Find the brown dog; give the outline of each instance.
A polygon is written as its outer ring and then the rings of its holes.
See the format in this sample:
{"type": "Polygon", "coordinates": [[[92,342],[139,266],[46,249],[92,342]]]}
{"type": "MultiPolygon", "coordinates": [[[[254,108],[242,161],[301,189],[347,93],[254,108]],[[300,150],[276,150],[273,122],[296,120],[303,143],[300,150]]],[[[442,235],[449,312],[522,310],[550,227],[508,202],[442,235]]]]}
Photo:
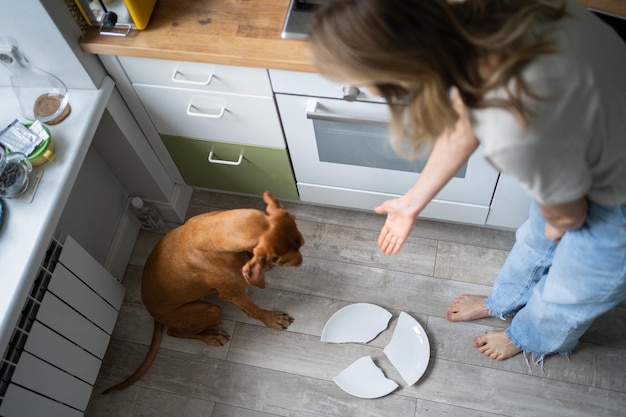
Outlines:
{"type": "Polygon", "coordinates": [[[265,271],[273,266],[299,266],[303,262],[299,249],[305,242],[296,225],[294,217],[283,208],[270,192],[265,192],[263,198],[267,205],[265,213],[254,209],[238,209],[201,214],[191,218],[184,224],[165,235],[157,244],[149,256],[144,267],[142,279],[142,300],[154,319],[153,337],[147,356],[137,370],[126,380],[104,391],[106,393],[123,389],[140,379],[150,366],[158,350],[164,325],[168,327],[168,336],[200,339],[211,345],[221,346],[229,340],[229,334],[217,328],[223,319],[220,307],[201,300],[205,296],[217,293],[219,297],[237,306],[251,317],[259,320],[269,327],[279,330],[286,329],[294,319],[282,312],[262,310],[246,294],[246,285],[250,284],[261,288],[265,287],[265,271]]]}

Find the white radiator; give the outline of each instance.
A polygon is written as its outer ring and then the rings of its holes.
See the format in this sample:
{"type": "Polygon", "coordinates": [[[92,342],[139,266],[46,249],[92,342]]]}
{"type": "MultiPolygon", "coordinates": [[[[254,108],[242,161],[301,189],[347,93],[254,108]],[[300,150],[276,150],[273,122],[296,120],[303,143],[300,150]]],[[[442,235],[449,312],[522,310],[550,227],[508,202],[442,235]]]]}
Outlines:
{"type": "Polygon", "coordinates": [[[125,291],[124,287],[68,235],[62,247],[56,240],[52,243],[32,288],[10,342],[0,364],[0,417],[74,417],[83,416],[122,303],[125,291]]]}

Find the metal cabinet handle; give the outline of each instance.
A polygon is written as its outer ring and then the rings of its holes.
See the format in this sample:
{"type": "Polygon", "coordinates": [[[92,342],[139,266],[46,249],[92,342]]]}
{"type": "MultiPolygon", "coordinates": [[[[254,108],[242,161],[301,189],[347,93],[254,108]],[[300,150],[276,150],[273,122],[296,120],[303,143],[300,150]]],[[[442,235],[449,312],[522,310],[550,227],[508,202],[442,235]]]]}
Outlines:
{"type": "Polygon", "coordinates": [[[192,85],[196,85],[205,86],[210,84],[213,78],[213,73],[209,73],[207,81],[203,80],[198,81],[188,80],[177,76],[180,75],[178,74],[182,75],[182,73],[176,69],[173,74],[171,80],[175,83],[185,84],[192,85]]]}
{"type": "Polygon", "coordinates": [[[317,101],[307,105],[306,118],[312,120],[318,120],[339,122],[344,123],[363,124],[383,126],[389,126],[389,121],[387,120],[355,117],[356,116],[349,116],[319,111],[317,101]]]}
{"type": "Polygon", "coordinates": [[[211,150],[208,156],[208,161],[211,163],[225,165],[236,166],[240,165],[243,159],[243,151],[242,154],[241,152],[237,161],[230,161],[218,159],[213,158],[214,154],[211,150]]]}
{"type": "Polygon", "coordinates": [[[125,23],[118,23],[112,28],[106,28],[102,25],[99,30],[99,34],[104,36],[127,37],[130,33],[132,29],[132,25],[125,23]]]}
{"type": "Polygon", "coordinates": [[[198,111],[196,106],[191,102],[190,102],[186,110],[186,114],[193,117],[199,117],[212,118],[217,119],[223,117],[224,114],[226,109],[225,108],[225,104],[222,106],[220,110],[216,113],[210,113],[198,111]],[[195,111],[193,110],[196,109],[195,111]]]}

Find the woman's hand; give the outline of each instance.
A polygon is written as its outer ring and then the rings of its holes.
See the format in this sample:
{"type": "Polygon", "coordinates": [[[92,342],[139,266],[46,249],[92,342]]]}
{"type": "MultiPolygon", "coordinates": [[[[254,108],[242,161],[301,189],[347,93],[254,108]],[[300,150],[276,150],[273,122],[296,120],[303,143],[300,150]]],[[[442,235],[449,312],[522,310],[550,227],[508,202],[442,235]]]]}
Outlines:
{"type": "Polygon", "coordinates": [[[387,255],[398,253],[409,235],[415,221],[416,215],[415,210],[411,208],[404,197],[388,200],[379,206],[375,207],[374,211],[379,214],[387,214],[387,218],[378,238],[378,245],[382,251],[387,255]]]}
{"type": "Polygon", "coordinates": [[[426,163],[416,182],[406,194],[399,198],[388,200],[374,209],[377,214],[387,214],[387,218],[379,236],[378,245],[385,254],[397,254],[406,240],[414,224],[416,218],[420,213],[436,195],[453,177],[479,146],[479,142],[473,133],[467,112],[456,87],[453,91],[453,104],[460,117],[453,129],[443,133],[441,137],[437,138],[426,163]]]}
{"type": "Polygon", "coordinates": [[[588,213],[588,203],[586,198],[583,197],[570,202],[553,205],[545,205],[537,203],[541,210],[542,214],[546,221],[545,230],[545,237],[555,242],[559,242],[563,236],[568,231],[579,229],[583,225],[588,213]]]}
{"type": "Polygon", "coordinates": [[[545,228],[545,234],[546,238],[550,240],[555,242],[559,242],[565,233],[565,231],[560,230],[549,223],[546,223],[545,228]]]}

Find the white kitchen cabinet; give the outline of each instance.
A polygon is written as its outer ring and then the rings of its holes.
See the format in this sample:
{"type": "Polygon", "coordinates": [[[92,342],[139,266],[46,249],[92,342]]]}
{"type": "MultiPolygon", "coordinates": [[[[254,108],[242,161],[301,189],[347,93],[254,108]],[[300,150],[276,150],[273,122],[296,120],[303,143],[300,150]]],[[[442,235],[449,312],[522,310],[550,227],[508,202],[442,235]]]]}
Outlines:
{"type": "Polygon", "coordinates": [[[280,122],[274,101],[269,77],[265,69],[249,68],[186,62],[137,58],[118,57],[119,62],[135,93],[160,135],[172,135],[203,140],[211,140],[272,147],[284,149],[285,145],[280,122]]]}
{"type": "Polygon", "coordinates": [[[201,139],[225,141],[250,145],[258,145],[279,148],[285,148],[281,127],[272,98],[208,92],[189,89],[179,89],[143,84],[134,84],[133,86],[160,134],[173,135],[201,139]]]}
{"type": "Polygon", "coordinates": [[[218,65],[170,60],[163,60],[120,56],[118,59],[130,81],[134,84],[144,84],[167,87],[180,88],[189,88],[197,90],[231,94],[238,94],[271,98],[272,92],[266,70],[258,68],[218,65]]]}
{"type": "MultiPolygon", "coordinates": [[[[301,163],[298,150],[305,138],[292,128],[294,120],[303,118],[304,111],[289,103],[282,106],[279,114],[274,102],[307,96],[327,113],[330,105],[320,97],[341,99],[345,93],[344,87],[314,74],[187,62],[129,57],[101,57],[149,138],[151,129],[158,140],[154,145],[155,149],[161,147],[164,158],[170,159],[178,174],[191,186],[252,194],[251,189],[279,188],[279,184],[271,180],[277,175],[255,176],[253,182],[240,172],[251,172],[247,167],[264,167],[264,149],[282,149],[290,159],[281,158],[281,164],[288,164],[278,172],[290,172],[288,190],[296,180],[292,173],[298,175],[297,192],[301,201],[368,210],[388,198],[396,197],[410,187],[416,176],[389,168],[382,174],[368,175],[366,167],[355,167],[355,175],[337,174],[337,163],[327,163],[328,169],[308,168],[301,163]],[[240,147],[219,166],[211,162],[210,151],[221,143],[222,148],[229,143],[240,147]],[[305,178],[304,171],[332,178],[322,181],[305,178]],[[366,187],[353,187],[343,183],[351,178],[365,182],[366,187]],[[245,150],[241,165],[231,169],[241,151],[245,150]],[[396,181],[397,174],[412,179],[405,181],[396,181]],[[283,132],[290,135],[285,142],[283,132]]],[[[467,175],[452,182],[421,214],[427,218],[512,229],[520,226],[527,217],[528,203],[516,182],[501,177],[477,154],[467,166],[467,175]]],[[[384,106],[379,98],[360,90],[357,97],[359,102],[344,102],[349,108],[384,106]]],[[[304,152],[307,158],[317,156],[317,148],[313,147],[304,152]]],[[[221,162],[214,152],[212,160],[221,162]]]]}
{"type": "Polygon", "coordinates": [[[274,191],[278,198],[298,199],[294,178],[267,70],[263,69],[128,57],[100,57],[117,84],[144,132],[167,165],[171,164],[186,183],[193,186],[249,194],[260,194],[265,190],[274,191]],[[234,159],[230,161],[232,148],[237,152],[234,159]],[[221,152],[210,152],[217,146],[221,152]]]}
{"type": "Polygon", "coordinates": [[[531,199],[514,178],[504,174],[500,174],[498,182],[493,198],[491,202],[489,214],[487,218],[486,225],[491,226],[515,229],[522,225],[528,217],[531,199]]]}

